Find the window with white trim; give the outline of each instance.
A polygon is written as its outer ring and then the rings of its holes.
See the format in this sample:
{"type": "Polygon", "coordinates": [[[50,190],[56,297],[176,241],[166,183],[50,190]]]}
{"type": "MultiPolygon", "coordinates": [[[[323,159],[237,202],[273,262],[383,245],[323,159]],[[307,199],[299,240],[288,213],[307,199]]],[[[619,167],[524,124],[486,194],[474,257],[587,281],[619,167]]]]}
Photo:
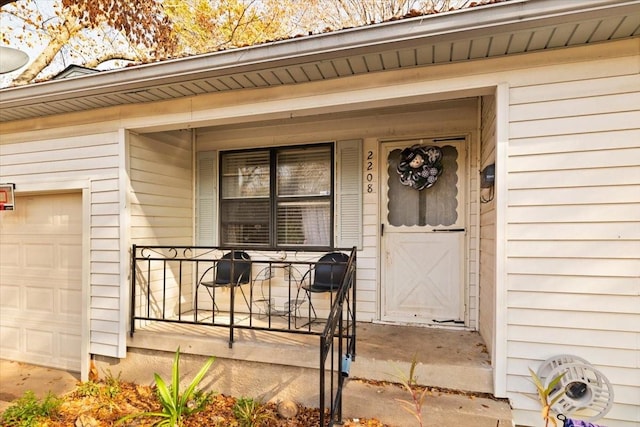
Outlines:
{"type": "Polygon", "coordinates": [[[333,246],[334,165],[333,158],[333,143],[315,145],[225,152],[220,153],[220,194],[219,207],[220,245],[225,246],[239,246],[285,248],[329,248],[333,246]]]}

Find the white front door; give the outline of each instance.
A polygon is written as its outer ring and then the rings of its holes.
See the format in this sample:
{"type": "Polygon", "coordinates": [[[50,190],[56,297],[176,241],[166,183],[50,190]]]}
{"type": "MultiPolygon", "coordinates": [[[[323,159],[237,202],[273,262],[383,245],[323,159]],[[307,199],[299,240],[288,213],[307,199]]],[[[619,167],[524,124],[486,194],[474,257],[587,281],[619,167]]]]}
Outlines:
{"type": "Polygon", "coordinates": [[[383,143],[382,148],[383,170],[381,174],[381,192],[382,196],[381,213],[381,321],[428,324],[464,324],[464,307],[465,271],[464,262],[466,215],[466,142],[464,138],[438,141],[429,139],[383,143]],[[417,158],[431,155],[431,162],[417,158]]]}

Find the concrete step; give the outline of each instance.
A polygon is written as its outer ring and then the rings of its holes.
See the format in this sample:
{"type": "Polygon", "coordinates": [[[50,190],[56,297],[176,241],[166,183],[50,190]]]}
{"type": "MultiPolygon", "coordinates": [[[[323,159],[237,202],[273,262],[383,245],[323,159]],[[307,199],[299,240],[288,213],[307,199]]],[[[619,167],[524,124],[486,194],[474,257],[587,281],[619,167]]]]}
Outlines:
{"type": "Polygon", "coordinates": [[[480,393],[493,393],[493,372],[488,352],[482,339],[477,332],[455,329],[450,329],[373,324],[358,324],[357,335],[357,356],[352,368],[352,377],[374,380],[397,382],[399,377],[408,375],[413,359],[416,361],[415,377],[417,384],[480,393]]]}
{"type": "MultiPolygon", "coordinates": [[[[464,426],[483,427],[513,427],[510,405],[506,401],[470,395],[447,393],[436,391],[428,391],[422,406],[422,418],[424,427],[460,427],[464,426]]],[[[344,390],[343,411],[343,419],[346,426],[358,426],[357,420],[353,420],[354,417],[376,418],[391,427],[410,427],[419,425],[414,412],[407,411],[399,401],[411,401],[411,396],[405,389],[393,384],[373,383],[349,379],[344,390]]]]}

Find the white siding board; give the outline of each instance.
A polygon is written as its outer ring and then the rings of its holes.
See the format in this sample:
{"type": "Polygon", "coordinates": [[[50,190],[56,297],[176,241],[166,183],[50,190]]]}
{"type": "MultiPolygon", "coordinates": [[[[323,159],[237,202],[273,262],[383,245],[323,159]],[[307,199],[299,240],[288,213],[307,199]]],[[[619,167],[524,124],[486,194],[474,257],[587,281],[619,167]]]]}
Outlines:
{"type": "Polygon", "coordinates": [[[114,345],[108,344],[102,344],[94,342],[91,342],[90,345],[89,351],[93,354],[109,355],[113,353],[113,351],[114,345]]]}
{"type": "Polygon", "coordinates": [[[570,174],[562,170],[540,171],[529,171],[525,173],[512,173],[509,177],[508,183],[510,188],[514,190],[527,189],[546,189],[558,187],[560,182],[563,188],[578,187],[598,187],[604,185],[608,185],[617,187],[627,185],[632,185],[638,182],[636,177],[640,176],[640,165],[636,166],[627,166],[616,168],[598,168],[578,169],[572,170],[570,174]]]}
{"type": "Polygon", "coordinates": [[[117,166],[117,155],[109,157],[82,159],[72,159],[50,162],[40,162],[36,164],[25,164],[9,165],[3,166],[3,174],[9,175],[15,177],[26,175],[34,177],[39,175],[45,177],[51,174],[58,176],[65,172],[64,178],[77,177],[85,177],[89,174],[94,175],[100,174],[100,170],[111,170],[117,166]]]}
{"type": "Polygon", "coordinates": [[[540,120],[522,121],[509,124],[509,131],[512,138],[523,138],[536,136],[555,135],[609,131],[625,129],[637,129],[637,123],[640,123],[640,111],[631,111],[627,112],[622,112],[603,114],[597,114],[585,116],[569,117],[540,120]]]}
{"type": "Polygon", "coordinates": [[[119,306],[119,298],[113,298],[93,296],[92,295],[91,300],[92,307],[100,309],[117,310],[119,306]]]}
{"type": "MultiPolygon", "coordinates": [[[[114,287],[119,284],[119,276],[115,274],[91,273],[91,283],[96,285],[105,286],[109,286],[114,287]]],[[[119,285],[118,288],[119,290],[119,285]]]]}
{"type": "Polygon", "coordinates": [[[636,242],[630,241],[584,241],[578,240],[570,241],[566,240],[560,241],[523,241],[513,240],[510,246],[510,257],[517,257],[521,258],[526,257],[535,258],[544,257],[574,258],[583,257],[593,259],[623,258],[634,259],[640,258],[640,251],[636,242]]]}
{"type": "Polygon", "coordinates": [[[118,263],[99,262],[93,261],[91,263],[91,269],[92,273],[101,274],[113,274],[114,270],[118,268],[118,263]]]}
{"type": "Polygon", "coordinates": [[[118,322],[119,315],[117,311],[109,309],[91,308],[91,318],[96,320],[100,320],[114,322],[117,324],[118,322]]]}
{"type": "Polygon", "coordinates": [[[92,204],[114,203],[118,203],[118,191],[101,191],[99,192],[93,191],[91,195],[91,200],[92,204]]]}
{"type": "MultiPolygon", "coordinates": [[[[540,205],[540,199],[535,197],[539,191],[533,190],[528,190],[526,195],[518,194],[519,197],[514,196],[514,203],[510,207],[510,212],[508,218],[512,223],[519,223],[570,222],[574,223],[587,222],[604,222],[625,221],[632,222],[640,216],[640,203],[630,203],[626,200],[615,200],[617,199],[629,199],[629,195],[621,187],[609,193],[611,200],[574,200],[571,205],[559,205],[569,199],[562,199],[562,195],[571,191],[559,191],[551,197],[550,203],[556,203],[557,205],[546,206],[540,205]]],[[[581,196],[588,199],[589,188],[581,196]]],[[[631,187],[629,193],[640,193],[631,187]]],[[[555,190],[547,190],[552,192],[555,190]]]]}
{"type": "Polygon", "coordinates": [[[638,281],[633,277],[605,275],[601,276],[592,275],[590,276],[566,276],[560,277],[548,274],[542,271],[532,274],[520,274],[510,282],[510,288],[516,291],[527,291],[545,293],[570,293],[604,295],[620,295],[637,296],[640,292],[638,281]]]}
{"type": "Polygon", "coordinates": [[[94,179],[92,182],[92,191],[95,192],[118,191],[118,179],[94,179]]]}
{"type": "Polygon", "coordinates": [[[71,148],[33,152],[25,152],[13,154],[5,153],[4,147],[0,159],[0,167],[4,167],[8,165],[24,165],[48,163],[62,162],[71,158],[75,160],[84,159],[99,159],[103,157],[113,156],[113,148],[107,145],[76,147],[71,148]]]}
{"type": "Polygon", "coordinates": [[[565,328],[570,329],[583,329],[608,331],[606,330],[629,332],[637,332],[638,325],[636,316],[633,314],[617,313],[615,316],[610,313],[598,312],[589,312],[589,322],[585,322],[585,313],[581,311],[551,310],[545,310],[543,314],[538,310],[526,308],[511,308],[508,313],[508,319],[510,324],[515,325],[547,327],[557,327],[557,319],[562,318],[562,323],[565,328]]]}
{"type": "Polygon", "coordinates": [[[568,222],[561,223],[534,223],[510,224],[507,228],[509,240],[517,239],[521,240],[561,240],[566,239],[573,240],[580,236],[581,239],[595,239],[614,240],[623,238],[626,239],[640,239],[640,227],[638,227],[636,222],[618,222],[592,223],[587,227],[583,224],[568,222]]]}
{"type": "Polygon", "coordinates": [[[105,286],[101,286],[93,285],[91,288],[91,297],[98,297],[119,298],[119,291],[117,288],[105,286]]]}
{"type": "MultiPolygon", "coordinates": [[[[590,294],[566,294],[556,293],[555,298],[547,294],[535,292],[524,292],[510,291],[508,297],[508,301],[509,307],[516,308],[522,308],[546,310],[561,310],[581,312],[598,312],[632,314],[637,314],[638,307],[640,306],[640,296],[631,297],[618,295],[609,295],[601,294],[598,298],[590,294]]],[[[558,328],[562,323],[562,319],[558,317],[558,328]]]]}
{"type": "Polygon", "coordinates": [[[112,345],[117,345],[118,338],[118,334],[112,333],[98,332],[92,331],[91,334],[91,341],[97,344],[112,345]]]}
{"type": "Polygon", "coordinates": [[[92,218],[92,227],[119,227],[120,223],[120,219],[118,216],[110,215],[94,215],[92,218]]]}
{"type": "Polygon", "coordinates": [[[538,272],[543,272],[546,274],[555,274],[560,276],[571,275],[588,276],[592,275],[601,276],[637,277],[640,266],[640,259],[619,259],[611,258],[604,260],[597,260],[586,257],[576,258],[558,257],[550,258],[508,258],[506,261],[506,267],[509,273],[514,274],[534,274],[538,272]]]}
{"type": "Polygon", "coordinates": [[[637,143],[640,139],[640,129],[619,130],[614,130],[603,133],[582,133],[565,135],[547,136],[541,136],[537,135],[531,138],[523,138],[510,141],[510,156],[535,155],[563,153],[569,153],[583,151],[588,151],[607,150],[612,149],[611,141],[615,141],[615,149],[637,148],[637,143]]]}
{"type": "MultiPolygon", "coordinates": [[[[597,189],[592,186],[561,188],[551,188],[512,190],[509,196],[509,205],[514,206],[540,206],[548,204],[559,206],[563,205],[620,204],[628,202],[629,198],[629,193],[640,195],[640,179],[636,180],[637,184],[630,184],[634,181],[633,174],[625,174],[628,183],[621,183],[618,185],[598,185],[597,189]]],[[[613,170],[608,170],[609,174],[614,175],[613,170]]]]}
{"type": "Polygon", "coordinates": [[[112,322],[107,322],[100,320],[91,320],[91,331],[100,331],[109,333],[113,333],[115,334],[119,332],[119,325],[112,322]]]}
{"type": "Polygon", "coordinates": [[[113,227],[92,227],[90,235],[92,239],[112,239],[116,241],[119,239],[119,228],[113,227]]]}
{"type": "MultiPolygon", "coordinates": [[[[70,136],[59,138],[47,138],[47,136],[42,134],[32,135],[27,138],[27,142],[22,143],[2,144],[2,156],[26,153],[39,153],[49,151],[67,150],[77,148],[90,147],[94,146],[99,147],[104,145],[111,146],[114,142],[115,134],[111,132],[94,134],[82,136],[70,136]]],[[[3,134],[3,142],[6,140],[3,134]]]]}
{"type": "Polygon", "coordinates": [[[510,118],[512,122],[565,117],[571,117],[581,115],[605,114],[613,111],[624,112],[640,110],[640,92],[630,92],[628,93],[586,98],[557,100],[553,101],[538,102],[534,104],[524,104],[512,106],[510,110],[510,118]]]}
{"type": "MultiPolygon", "coordinates": [[[[593,346],[580,346],[564,344],[540,342],[513,341],[509,341],[508,348],[510,358],[530,360],[536,370],[540,363],[535,360],[544,360],[554,355],[567,354],[572,354],[584,358],[595,366],[613,366],[632,369],[637,368],[636,352],[612,348],[593,346]]],[[[524,391],[535,392],[530,382],[524,385],[523,389],[513,391],[524,391]]],[[[521,378],[525,383],[529,381],[529,376],[521,378]]],[[[514,378],[509,375],[509,381],[514,378]]],[[[614,384],[614,390],[617,385],[614,384]]]]}
{"type": "Polygon", "coordinates": [[[633,332],[599,330],[572,328],[561,328],[556,325],[548,327],[513,325],[509,330],[508,338],[512,341],[518,341],[527,342],[532,340],[549,344],[557,344],[575,346],[584,346],[588,342],[596,343],[600,347],[606,347],[633,351],[636,346],[637,333],[633,332]]]}
{"type": "Polygon", "coordinates": [[[510,157],[510,168],[511,172],[518,172],[548,170],[566,170],[569,174],[574,169],[628,167],[638,167],[637,159],[640,159],[640,147],[626,147],[613,149],[603,150],[579,151],[569,153],[556,153],[536,155],[534,159],[528,158],[525,156],[514,156],[510,157]]]}
{"type": "Polygon", "coordinates": [[[113,240],[97,239],[93,239],[91,243],[92,250],[96,251],[100,250],[113,251],[117,251],[119,247],[119,242],[113,240]]]}

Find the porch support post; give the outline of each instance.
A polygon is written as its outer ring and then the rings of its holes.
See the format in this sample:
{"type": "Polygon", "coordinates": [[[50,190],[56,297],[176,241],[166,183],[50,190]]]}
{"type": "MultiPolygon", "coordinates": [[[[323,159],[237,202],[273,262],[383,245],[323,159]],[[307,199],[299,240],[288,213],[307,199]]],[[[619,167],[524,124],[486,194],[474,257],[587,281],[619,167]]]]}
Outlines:
{"type": "Polygon", "coordinates": [[[496,397],[507,397],[507,366],[508,362],[507,345],[507,296],[508,290],[507,286],[506,259],[506,239],[507,185],[507,162],[509,137],[508,133],[509,125],[509,84],[501,83],[496,88],[496,173],[495,196],[496,221],[495,278],[495,292],[494,351],[492,356],[494,377],[494,393],[496,397]]]}

